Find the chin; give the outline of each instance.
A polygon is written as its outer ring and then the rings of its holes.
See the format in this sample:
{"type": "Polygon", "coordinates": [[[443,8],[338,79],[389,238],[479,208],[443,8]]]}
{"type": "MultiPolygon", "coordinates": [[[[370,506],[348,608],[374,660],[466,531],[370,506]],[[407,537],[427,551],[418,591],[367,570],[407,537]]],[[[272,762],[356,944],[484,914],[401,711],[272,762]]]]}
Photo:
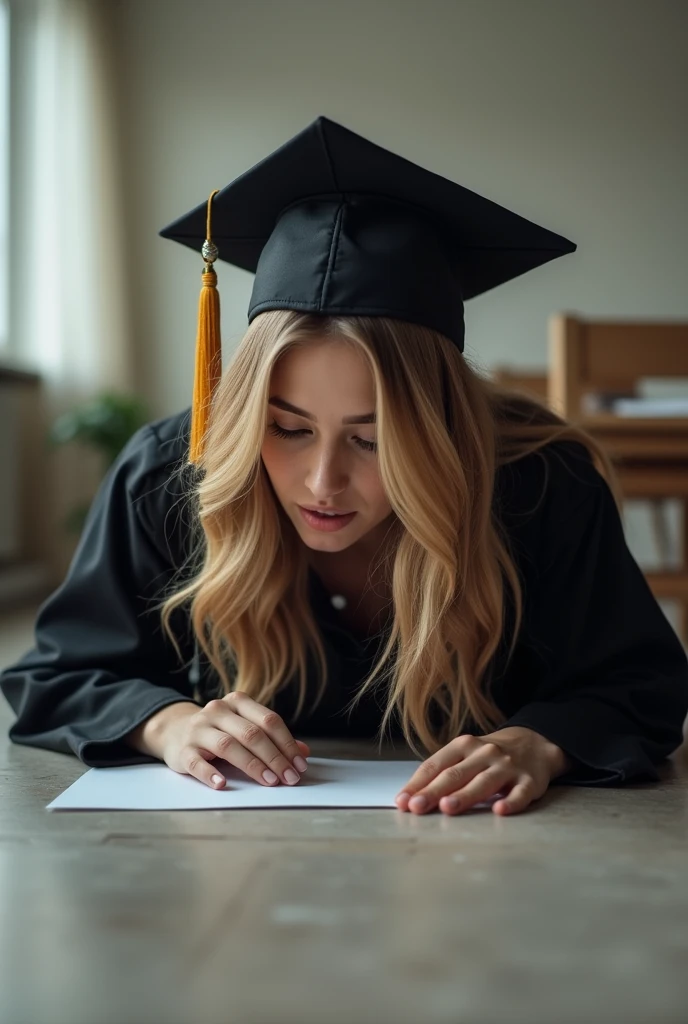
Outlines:
{"type": "Polygon", "coordinates": [[[354,544],[360,539],[360,531],[352,533],[345,529],[331,533],[324,532],[320,533],[315,530],[311,530],[301,522],[292,521],[297,533],[303,543],[312,550],[337,552],[344,550],[354,544]]]}
{"type": "Polygon", "coordinates": [[[313,550],[326,551],[340,551],[344,550],[356,542],[358,537],[351,539],[346,539],[335,534],[325,534],[318,536],[310,536],[306,537],[303,533],[300,533],[301,538],[305,545],[313,550]]]}

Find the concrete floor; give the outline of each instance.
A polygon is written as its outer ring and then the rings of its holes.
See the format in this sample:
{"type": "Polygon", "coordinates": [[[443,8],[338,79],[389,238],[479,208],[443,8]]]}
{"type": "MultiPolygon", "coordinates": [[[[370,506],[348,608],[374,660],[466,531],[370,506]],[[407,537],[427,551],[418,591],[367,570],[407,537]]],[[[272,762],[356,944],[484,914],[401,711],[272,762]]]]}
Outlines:
{"type": "MultiPolygon", "coordinates": [[[[553,787],[523,814],[503,819],[484,808],[450,818],[438,812],[420,817],[391,809],[315,809],[184,812],[46,812],[45,806],[87,769],[73,757],[10,744],[6,734],[13,715],[0,700],[0,1020],[5,1024],[236,1024],[374,1022],[378,1024],[560,1024],[686,1024],[688,1011],[688,746],[662,765],[662,782],[614,788],[553,787]]],[[[376,757],[368,744],[314,741],[313,756],[376,757]]],[[[12,660],[27,638],[17,617],[1,648],[3,660],[12,660]]]]}

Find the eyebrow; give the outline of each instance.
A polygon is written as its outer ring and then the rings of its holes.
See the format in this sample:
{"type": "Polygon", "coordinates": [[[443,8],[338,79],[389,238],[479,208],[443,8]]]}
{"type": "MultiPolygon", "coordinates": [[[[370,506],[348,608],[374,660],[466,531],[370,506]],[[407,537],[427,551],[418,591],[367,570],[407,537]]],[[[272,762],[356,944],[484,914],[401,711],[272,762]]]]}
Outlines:
{"type": "MultiPolygon", "coordinates": [[[[317,423],[317,417],[277,396],[273,396],[269,398],[269,404],[284,410],[295,414],[317,423]]],[[[373,412],[367,414],[344,417],[341,422],[344,424],[353,424],[376,423],[376,414],[373,412]]]]}

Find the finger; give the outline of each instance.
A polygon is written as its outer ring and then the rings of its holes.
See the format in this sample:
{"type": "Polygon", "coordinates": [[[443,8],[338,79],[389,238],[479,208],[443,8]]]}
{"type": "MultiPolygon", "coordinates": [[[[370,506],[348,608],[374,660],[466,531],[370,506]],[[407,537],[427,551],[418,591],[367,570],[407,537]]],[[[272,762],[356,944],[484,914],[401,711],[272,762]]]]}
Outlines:
{"type": "Polygon", "coordinates": [[[481,744],[476,737],[468,735],[462,735],[443,747],[420,765],[403,788],[403,792],[411,795],[425,788],[443,770],[465,759],[477,749],[494,746],[493,744],[481,744]]]}
{"type": "Polygon", "coordinates": [[[535,797],[533,781],[529,778],[515,784],[507,796],[495,802],[492,808],[493,812],[500,815],[506,815],[520,812],[526,809],[535,797]]]}
{"type": "Polygon", "coordinates": [[[516,781],[517,772],[509,755],[501,751],[494,755],[486,746],[481,751],[476,751],[464,761],[446,769],[429,785],[412,797],[409,806],[413,810],[412,801],[420,809],[419,798],[425,798],[425,810],[431,809],[445,796],[459,791],[464,791],[470,782],[489,768],[493,774],[498,772],[502,783],[516,781]]]}
{"type": "MultiPolygon", "coordinates": [[[[296,738],[294,741],[297,745],[298,749],[297,756],[300,755],[304,758],[308,757],[311,751],[310,746],[307,742],[296,738]]],[[[307,769],[297,765],[300,771],[304,771],[307,769]]],[[[261,708],[262,706],[256,703],[257,707],[261,708]]],[[[242,691],[236,691],[237,693],[242,691]]],[[[263,710],[267,710],[264,707],[263,710]]]]}
{"type": "Polygon", "coordinates": [[[487,800],[504,789],[507,784],[504,770],[492,765],[458,792],[452,793],[441,798],[439,802],[439,808],[443,813],[454,814],[462,812],[480,802],[487,800]]]}
{"type": "Polygon", "coordinates": [[[273,772],[237,739],[222,728],[213,727],[205,728],[195,735],[201,745],[194,744],[188,748],[189,752],[193,751],[199,756],[197,770],[188,772],[200,778],[214,788],[222,789],[227,781],[218,765],[211,765],[212,772],[208,773],[204,765],[204,761],[211,758],[220,759],[243,771],[246,775],[265,786],[279,785],[279,777],[273,772]]]}
{"type": "Polygon", "coordinates": [[[212,738],[205,737],[210,749],[198,748],[194,745],[187,746],[185,750],[181,751],[182,761],[184,765],[184,771],[213,789],[222,789],[226,782],[226,778],[214,765],[210,764],[206,758],[216,756],[212,749],[213,745],[212,738]]]}
{"type": "Polygon", "coordinates": [[[441,796],[459,788],[490,764],[506,755],[492,743],[480,743],[476,746],[463,745],[464,755],[462,755],[460,746],[454,741],[437,753],[443,757],[435,755],[418,770],[409,782],[395,799],[401,809],[408,809],[409,801],[415,797],[426,797],[428,810],[441,796]]]}
{"type": "MultiPolygon", "coordinates": [[[[208,759],[216,758],[227,760],[226,755],[215,753],[212,749],[198,748],[196,759],[192,754],[187,763],[187,774],[192,775],[210,787],[217,790],[223,789],[227,781],[225,776],[213,765],[209,763],[208,759]]],[[[213,729],[204,738],[210,747],[216,746],[220,737],[224,735],[220,730],[213,729]]],[[[269,786],[279,784],[279,779],[274,773],[270,771],[271,779],[263,775],[256,780],[262,785],[269,786]]],[[[308,745],[302,741],[298,741],[305,749],[305,753],[309,750],[308,745]]],[[[240,765],[236,765],[253,777],[253,773],[240,765]]],[[[247,750],[246,765],[248,766],[250,756],[247,750]]],[[[270,772],[266,767],[265,771],[270,772]]]]}
{"type": "Polygon", "coordinates": [[[404,804],[405,809],[424,813],[436,806],[441,798],[458,790],[487,768],[487,763],[483,760],[479,762],[472,759],[464,761],[445,770],[428,786],[406,797],[404,804]]]}
{"type": "MultiPolygon", "coordinates": [[[[248,749],[240,740],[225,731],[224,727],[220,729],[213,726],[203,730],[199,735],[204,745],[197,750],[203,759],[210,752],[210,756],[225,761],[233,767],[238,768],[261,785],[279,785],[279,777],[248,749]]],[[[215,764],[209,784],[220,791],[227,780],[215,764]]],[[[200,769],[207,775],[202,764],[200,769]]]]}
{"type": "MultiPolygon", "coordinates": [[[[299,748],[300,753],[304,760],[310,755],[310,747],[307,742],[297,739],[296,742],[299,748]]],[[[215,755],[211,751],[205,752],[201,749],[201,754],[208,759],[212,759],[215,755]]],[[[301,766],[298,763],[296,766],[301,771],[307,770],[301,766]]]]}
{"type": "Polygon", "coordinates": [[[217,724],[228,734],[227,739],[220,743],[229,750],[232,746],[232,737],[257,759],[251,773],[254,778],[256,770],[261,776],[265,768],[276,774],[288,785],[295,785],[300,779],[300,761],[295,762],[295,758],[301,758],[301,750],[280,715],[258,703],[240,691],[234,691],[217,702],[211,701],[206,710],[212,705],[211,714],[218,717],[213,724],[217,724]]]}

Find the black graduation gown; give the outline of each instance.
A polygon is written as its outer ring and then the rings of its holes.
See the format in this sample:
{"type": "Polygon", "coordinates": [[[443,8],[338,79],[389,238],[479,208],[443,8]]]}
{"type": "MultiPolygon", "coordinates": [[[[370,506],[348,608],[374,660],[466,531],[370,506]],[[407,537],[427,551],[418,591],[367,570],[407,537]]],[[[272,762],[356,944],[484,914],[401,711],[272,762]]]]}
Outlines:
{"type": "MultiPolygon", "coordinates": [[[[628,548],[613,497],[581,444],[561,441],[498,471],[494,498],[522,580],[525,616],[514,657],[505,667],[506,642],[501,643],[491,667],[491,692],[504,717],[498,728],[514,725],[530,727],[561,747],[573,760],[574,768],[554,781],[577,785],[611,785],[660,777],[654,766],[682,744],[682,723],[688,710],[688,660],[628,548]]],[[[196,676],[180,663],[151,607],[191,550],[183,498],[184,478],[177,473],[188,447],[189,410],[146,426],[132,438],[100,486],[66,579],[38,611],[35,647],[0,675],[0,688],[17,715],[8,735],[16,743],[74,754],[91,767],[154,762],[121,741],[123,736],[165,705],[182,700],[203,704],[217,693],[217,680],[202,662],[196,676]]],[[[316,709],[295,717],[295,685],[279,691],[273,704],[297,738],[324,736],[375,737],[384,698],[374,689],[347,718],[341,711],[373,664],[377,648],[341,626],[323,582],[311,571],[309,595],[323,634],[330,675],[328,690],[316,709]]],[[[185,613],[178,612],[175,622],[185,663],[193,660],[195,647],[185,613]]],[[[463,732],[482,734],[473,722],[463,732]]],[[[395,716],[392,737],[401,736],[395,716]]],[[[315,680],[309,679],[309,694],[316,693],[315,680]]]]}

